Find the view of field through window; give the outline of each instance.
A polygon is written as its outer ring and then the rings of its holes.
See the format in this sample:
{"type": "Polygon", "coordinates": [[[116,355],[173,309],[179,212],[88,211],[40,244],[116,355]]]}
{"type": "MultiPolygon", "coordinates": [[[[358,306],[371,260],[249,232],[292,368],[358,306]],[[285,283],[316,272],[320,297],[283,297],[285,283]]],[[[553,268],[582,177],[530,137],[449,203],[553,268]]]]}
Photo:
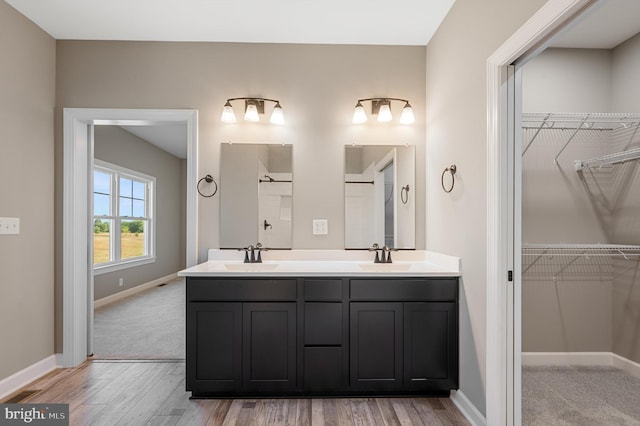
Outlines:
{"type": "Polygon", "coordinates": [[[147,216],[147,189],[148,181],[128,176],[122,176],[120,170],[112,170],[104,164],[94,170],[94,234],[93,265],[119,262],[148,255],[149,251],[147,247],[148,239],[145,234],[149,220],[147,216]]]}

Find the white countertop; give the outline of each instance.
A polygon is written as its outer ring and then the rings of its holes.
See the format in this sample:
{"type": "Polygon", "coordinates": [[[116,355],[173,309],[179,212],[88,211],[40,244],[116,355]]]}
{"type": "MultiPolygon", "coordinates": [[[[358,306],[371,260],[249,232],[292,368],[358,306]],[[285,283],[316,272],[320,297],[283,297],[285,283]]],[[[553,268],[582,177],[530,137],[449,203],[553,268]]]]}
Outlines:
{"type": "Polygon", "coordinates": [[[383,276],[406,277],[455,277],[461,275],[459,258],[426,251],[404,251],[392,252],[393,264],[373,263],[374,254],[364,251],[317,250],[299,250],[273,251],[262,253],[263,263],[243,263],[243,254],[233,250],[210,250],[208,261],[178,272],[178,276],[201,277],[230,277],[239,276],[262,277],[313,276],[348,277],[376,277],[383,276]]]}

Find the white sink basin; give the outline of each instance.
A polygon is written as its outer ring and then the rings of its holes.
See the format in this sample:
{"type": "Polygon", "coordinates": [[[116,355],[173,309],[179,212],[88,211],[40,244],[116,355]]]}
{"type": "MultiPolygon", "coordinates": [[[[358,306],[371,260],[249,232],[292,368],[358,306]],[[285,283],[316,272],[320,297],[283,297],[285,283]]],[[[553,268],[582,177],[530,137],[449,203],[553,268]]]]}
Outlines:
{"type": "Polygon", "coordinates": [[[412,264],[388,263],[367,263],[365,264],[361,263],[357,265],[364,271],[379,272],[404,271],[408,271],[412,268],[412,264]]]}
{"type": "Polygon", "coordinates": [[[234,271],[242,271],[246,272],[261,271],[268,271],[275,270],[279,265],[275,263],[229,263],[224,265],[227,270],[234,271]]]}

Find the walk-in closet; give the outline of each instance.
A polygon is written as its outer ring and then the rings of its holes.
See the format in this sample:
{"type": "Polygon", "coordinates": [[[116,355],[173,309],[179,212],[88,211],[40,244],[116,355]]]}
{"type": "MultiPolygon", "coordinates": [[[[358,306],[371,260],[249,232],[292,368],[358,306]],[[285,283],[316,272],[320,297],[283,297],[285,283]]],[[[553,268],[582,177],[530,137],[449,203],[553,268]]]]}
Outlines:
{"type": "Polygon", "coordinates": [[[521,271],[522,412],[524,425],[589,424],[640,425],[640,33],[611,46],[590,49],[589,44],[568,46],[559,41],[522,67],[522,265],[521,271]]]}

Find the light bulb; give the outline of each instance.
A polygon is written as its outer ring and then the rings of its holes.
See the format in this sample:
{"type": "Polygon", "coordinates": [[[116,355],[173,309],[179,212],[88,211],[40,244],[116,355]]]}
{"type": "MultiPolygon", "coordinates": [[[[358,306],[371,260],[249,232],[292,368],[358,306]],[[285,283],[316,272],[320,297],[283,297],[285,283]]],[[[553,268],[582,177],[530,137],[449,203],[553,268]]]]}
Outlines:
{"type": "Polygon", "coordinates": [[[223,107],[223,111],[221,117],[221,121],[224,123],[234,123],[236,122],[236,118],[232,107],[229,101],[227,101],[223,107]]]}
{"type": "Polygon", "coordinates": [[[256,105],[252,103],[249,103],[246,107],[244,118],[246,121],[257,122],[259,121],[259,114],[256,105]]]}
{"type": "Polygon", "coordinates": [[[381,104],[378,113],[377,121],[380,122],[389,122],[392,120],[392,116],[389,103],[383,103],[385,104],[381,104]]]}
{"type": "Polygon", "coordinates": [[[272,112],[270,119],[271,124],[282,125],[284,124],[284,114],[283,109],[280,104],[281,103],[277,102],[272,112]]]}
{"type": "Polygon", "coordinates": [[[359,100],[355,108],[352,121],[355,124],[361,124],[367,121],[367,117],[363,106],[359,100]]]}
{"type": "Polygon", "coordinates": [[[411,105],[407,102],[402,111],[400,121],[401,124],[411,124],[415,122],[415,118],[411,105]]]}

